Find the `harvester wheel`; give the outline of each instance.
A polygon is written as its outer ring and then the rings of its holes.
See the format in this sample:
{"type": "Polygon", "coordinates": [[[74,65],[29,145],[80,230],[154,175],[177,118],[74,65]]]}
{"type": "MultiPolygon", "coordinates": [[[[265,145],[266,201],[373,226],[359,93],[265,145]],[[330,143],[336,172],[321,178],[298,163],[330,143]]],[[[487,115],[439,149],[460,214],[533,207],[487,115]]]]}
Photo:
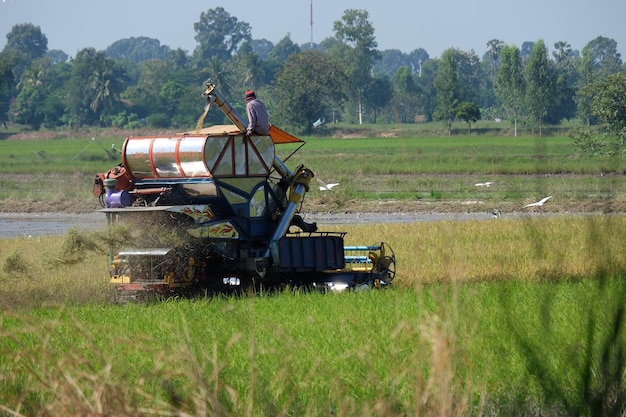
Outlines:
{"type": "Polygon", "coordinates": [[[383,256],[377,260],[376,270],[380,279],[389,283],[395,278],[395,258],[391,256],[383,256]]]}
{"type": "Polygon", "coordinates": [[[393,249],[387,244],[382,241],[380,245],[381,247],[380,256],[376,259],[375,266],[375,270],[377,273],[379,279],[389,284],[395,279],[396,269],[395,255],[393,249]]]}

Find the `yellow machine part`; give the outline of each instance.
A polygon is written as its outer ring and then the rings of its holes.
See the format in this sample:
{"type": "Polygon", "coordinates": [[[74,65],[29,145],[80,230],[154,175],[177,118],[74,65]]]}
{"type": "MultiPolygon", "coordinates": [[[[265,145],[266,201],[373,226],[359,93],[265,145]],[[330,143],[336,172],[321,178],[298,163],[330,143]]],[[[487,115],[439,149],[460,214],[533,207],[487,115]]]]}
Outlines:
{"type": "Polygon", "coordinates": [[[113,273],[119,266],[123,264],[122,260],[119,256],[115,256],[110,265],[110,270],[112,273],[110,281],[111,284],[127,284],[131,282],[131,277],[127,274],[117,274],[113,273]]]}
{"type": "Polygon", "coordinates": [[[110,282],[112,284],[127,284],[131,282],[131,277],[128,275],[115,275],[111,277],[110,282]]]}

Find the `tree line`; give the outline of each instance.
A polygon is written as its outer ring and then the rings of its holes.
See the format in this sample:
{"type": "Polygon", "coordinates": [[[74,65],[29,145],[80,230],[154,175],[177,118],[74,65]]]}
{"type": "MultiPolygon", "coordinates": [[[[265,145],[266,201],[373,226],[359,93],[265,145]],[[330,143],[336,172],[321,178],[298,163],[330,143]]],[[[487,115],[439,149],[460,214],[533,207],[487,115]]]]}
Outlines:
{"type": "MultiPolygon", "coordinates": [[[[197,45],[191,53],[161,45],[159,40],[145,37],[120,39],[101,52],[91,48],[82,49],[71,58],[61,50],[48,50],[47,39],[38,26],[28,23],[15,25],[6,36],[8,41],[0,54],[0,120],[5,126],[8,121],[33,128],[74,128],[85,126],[140,127],[188,129],[195,124],[205,104],[199,93],[207,80],[212,80],[236,109],[243,113],[243,92],[254,88],[268,106],[273,123],[305,134],[321,123],[413,123],[425,121],[443,121],[451,134],[452,121],[464,120],[468,127],[481,118],[509,121],[516,129],[520,121],[536,128],[540,135],[543,126],[557,124],[564,120],[578,119],[589,125],[609,123],[612,134],[624,138],[624,99],[626,91],[626,70],[614,40],[600,36],[592,40],[579,52],[564,41],[555,43],[551,55],[542,39],[519,46],[493,39],[486,43],[487,50],[481,58],[472,50],[447,49],[437,58],[432,58],[422,47],[407,53],[396,50],[379,50],[367,10],[349,9],[333,25],[334,34],[318,44],[297,44],[285,37],[275,44],[264,39],[252,39],[250,25],[232,16],[221,6],[201,13],[194,27],[197,45]]],[[[206,122],[220,124],[226,122],[220,112],[210,112],[206,122]]]]}

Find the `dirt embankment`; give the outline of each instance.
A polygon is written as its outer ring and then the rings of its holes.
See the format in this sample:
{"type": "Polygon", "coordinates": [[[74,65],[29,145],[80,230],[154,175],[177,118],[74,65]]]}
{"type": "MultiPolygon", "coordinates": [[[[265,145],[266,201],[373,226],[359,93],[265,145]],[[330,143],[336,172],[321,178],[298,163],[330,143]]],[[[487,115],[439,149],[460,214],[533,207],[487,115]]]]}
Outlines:
{"type": "Polygon", "coordinates": [[[156,133],[153,129],[140,129],[130,130],[110,128],[104,129],[84,129],[70,130],[48,131],[26,131],[16,132],[0,131],[0,140],[19,140],[42,139],[73,138],[71,137],[93,137],[98,138],[138,136],[147,135],[168,135],[175,134],[176,130],[164,130],[156,133]]]}

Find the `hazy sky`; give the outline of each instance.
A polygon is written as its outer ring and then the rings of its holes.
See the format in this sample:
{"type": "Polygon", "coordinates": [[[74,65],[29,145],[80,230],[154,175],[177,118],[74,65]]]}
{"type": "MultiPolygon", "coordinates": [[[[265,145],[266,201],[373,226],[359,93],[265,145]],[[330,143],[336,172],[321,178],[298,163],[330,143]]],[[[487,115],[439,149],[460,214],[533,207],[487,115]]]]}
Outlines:
{"type": "MultiPolygon", "coordinates": [[[[333,33],[333,22],[340,19],[346,9],[366,9],[374,28],[379,50],[394,49],[409,52],[420,47],[425,49],[431,57],[439,57],[446,48],[455,47],[465,51],[473,50],[482,57],[488,41],[495,38],[520,47],[523,42],[543,39],[550,53],[556,41],[566,41],[575,49],[581,50],[588,42],[601,35],[616,40],[622,60],[626,60],[626,0],[576,0],[569,2],[558,0],[527,0],[514,2],[509,0],[432,0],[428,1],[394,0],[313,0],[313,42],[318,43],[333,33]]],[[[7,34],[15,24],[32,23],[39,26],[48,39],[48,49],[60,49],[73,56],[81,49],[91,46],[101,51],[119,39],[143,36],[154,38],[173,49],[180,47],[191,53],[196,45],[193,27],[202,12],[222,6],[230,15],[251,25],[253,39],[267,39],[275,44],[287,34],[297,45],[311,41],[311,0],[239,0],[228,2],[192,0],[165,1],[143,0],[3,0],[0,4],[0,49],[4,47],[7,34]]]]}

